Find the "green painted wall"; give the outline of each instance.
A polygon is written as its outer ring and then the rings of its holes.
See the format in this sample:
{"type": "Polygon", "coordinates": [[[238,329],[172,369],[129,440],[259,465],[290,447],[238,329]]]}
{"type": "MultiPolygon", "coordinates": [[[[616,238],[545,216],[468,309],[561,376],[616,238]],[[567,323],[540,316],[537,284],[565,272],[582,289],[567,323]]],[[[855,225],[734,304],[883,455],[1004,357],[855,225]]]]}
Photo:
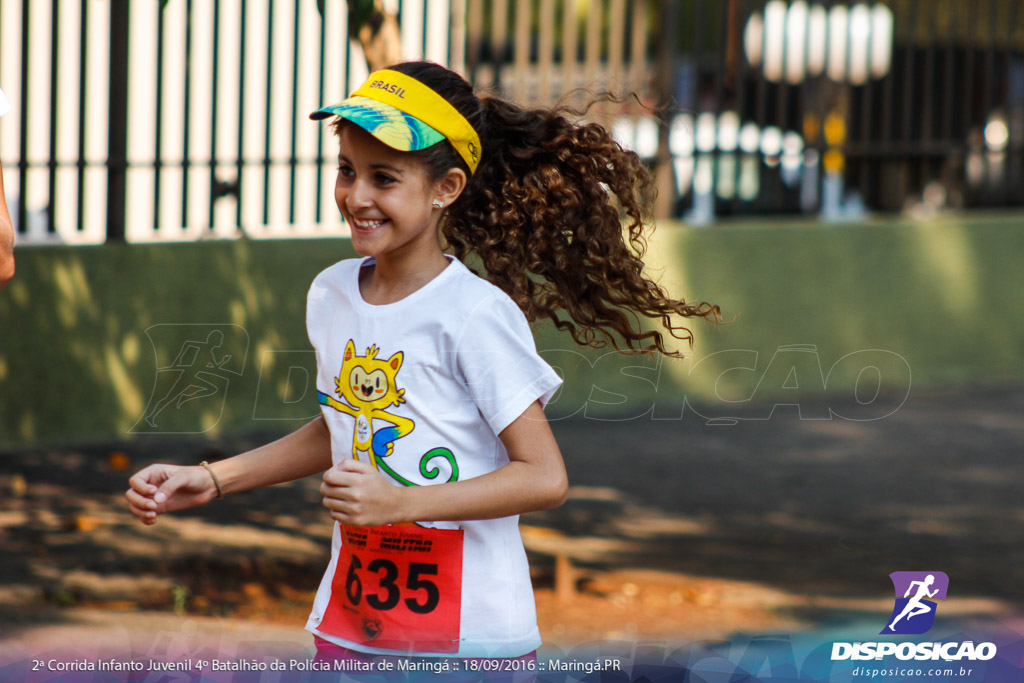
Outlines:
{"type": "MultiPolygon", "coordinates": [[[[693,324],[697,341],[688,358],[637,357],[579,348],[544,324],[536,327],[539,349],[567,378],[548,411],[554,420],[564,416],[680,418],[687,403],[704,417],[726,418],[747,405],[796,404],[810,395],[834,397],[833,413],[849,419],[872,419],[893,411],[914,388],[927,384],[1018,379],[1024,376],[1024,221],[1018,216],[975,216],[926,224],[892,223],[845,225],[758,223],[694,229],[663,223],[651,241],[647,261],[651,271],[671,292],[720,304],[729,325],[693,324]]],[[[353,254],[346,240],[206,242],[197,244],[18,248],[18,277],[0,296],[0,445],[151,434],[290,430],[317,412],[311,354],[304,330],[304,297],[310,281],[323,267],[353,254]]],[[[828,417],[829,404],[806,402],[799,407],[804,417],[828,417]]]]}
{"type": "MultiPolygon", "coordinates": [[[[275,381],[276,361],[287,356],[311,356],[304,328],[305,293],[315,274],[335,261],[353,254],[346,240],[325,241],[262,241],[210,242],[166,245],[108,245],[93,247],[42,247],[17,249],[17,277],[0,295],[0,442],[122,436],[129,433],[202,432],[213,429],[248,429],[252,423],[262,374],[264,396],[275,381]],[[216,357],[232,356],[222,369],[206,368],[199,385],[205,380],[218,387],[217,396],[170,404],[159,414],[156,428],[140,422],[147,406],[171,393],[178,371],[170,368],[186,341],[205,343],[214,329],[226,335],[216,357]]],[[[285,402],[272,417],[293,417],[316,412],[307,404],[285,402]]],[[[199,355],[179,361],[201,368],[209,358],[199,355]]],[[[280,421],[261,421],[257,427],[276,430],[280,421]]]]}
{"type": "MultiPolygon", "coordinates": [[[[577,360],[576,395],[565,408],[585,407],[587,414],[679,418],[682,395],[705,417],[726,417],[751,404],[762,404],[766,418],[773,404],[799,404],[802,397],[826,395],[834,399],[832,413],[851,420],[882,417],[900,406],[912,388],[930,384],[1004,380],[1024,377],[1024,270],[1018,265],[1024,258],[1024,217],[1017,215],[948,219],[926,224],[890,222],[843,225],[774,222],[691,229],[663,225],[652,242],[647,263],[663,285],[693,301],[708,300],[720,305],[728,324],[712,327],[699,320],[693,326],[697,341],[688,359],[631,359],[607,354],[594,369],[577,360]],[[588,402],[582,389],[592,387],[588,402]]],[[[827,405],[800,405],[803,417],[829,417],[827,405]]]]}

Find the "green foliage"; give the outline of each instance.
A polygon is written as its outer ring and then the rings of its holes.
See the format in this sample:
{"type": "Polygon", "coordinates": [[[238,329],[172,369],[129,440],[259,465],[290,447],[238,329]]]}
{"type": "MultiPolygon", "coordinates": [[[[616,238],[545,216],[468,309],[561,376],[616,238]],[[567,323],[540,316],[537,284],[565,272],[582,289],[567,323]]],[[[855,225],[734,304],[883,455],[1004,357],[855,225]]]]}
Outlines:
{"type": "Polygon", "coordinates": [[[55,603],[60,606],[65,607],[74,605],[77,601],[74,595],[69,591],[65,589],[60,589],[54,596],[55,603]]]}
{"type": "MultiPolygon", "coordinates": [[[[357,38],[360,30],[367,24],[372,25],[375,33],[381,22],[381,13],[376,9],[374,0],[347,0],[348,10],[348,22],[349,34],[352,39],[357,38]]],[[[318,10],[322,18],[325,10],[325,0],[317,0],[318,10]]]]}
{"type": "Polygon", "coordinates": [[[187,586],[176,584],[171,588],[173,610],[175,614],[180,616],[186,614],[187,602],[190,592],[187,586]]]}

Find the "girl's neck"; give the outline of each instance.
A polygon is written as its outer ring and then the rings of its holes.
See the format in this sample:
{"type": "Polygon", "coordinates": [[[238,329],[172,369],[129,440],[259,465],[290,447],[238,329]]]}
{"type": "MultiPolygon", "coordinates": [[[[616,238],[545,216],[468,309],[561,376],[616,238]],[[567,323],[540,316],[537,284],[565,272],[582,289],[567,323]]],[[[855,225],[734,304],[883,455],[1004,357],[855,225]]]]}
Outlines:
{"type": "Polygon", "coordinates": [[[397,302],[412,294],[438,276],[450,264],[440,248],[426,256],[422,255],[418,258],[405,258],[394,255],[383,255],[377,256],[373,265],[362,269],[359,278],[360,294],[367,303],[374,305],[384,305],[397,302]]]}

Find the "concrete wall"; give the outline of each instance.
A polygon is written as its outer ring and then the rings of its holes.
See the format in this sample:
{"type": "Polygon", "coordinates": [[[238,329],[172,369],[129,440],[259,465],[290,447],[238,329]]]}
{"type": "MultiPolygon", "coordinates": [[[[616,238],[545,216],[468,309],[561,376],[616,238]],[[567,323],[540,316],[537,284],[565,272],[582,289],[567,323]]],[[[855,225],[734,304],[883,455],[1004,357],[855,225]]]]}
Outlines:
{"type": "MultiPolygon", "coordinates": [[[[914,388],[927,384],[1020,379],[1024,374],[1024,280],[1019,263],[1024,252],[1023,220],[1016,216],[982,216],[924,224],[796,225],[762,223],[697,229],[662,224],[651,241],[647,262],[661,284],[691,300],[709,300],[721,306],[728,325],[693,324],[696,346],[677,345],[689,358],[638,357],[580,348],[545,324],[536,325],[538,348],[567,379],[548,410],[553,420],[572,415],[611,418],[679,419],[689,410],[703,418],[725,419],[752,405],[769,416],[773,406],[795,405],[805,418],[873,419],[894,411],[914,388]]],[[[151,434],[290,430],[317,413],[312,358],[304,328],[304,297],[310,281],[323,267],[353,254],[346,240],[234,241],[165,245],[19,248],[17,278],[0,296],[0,445],[151,434]]]]}

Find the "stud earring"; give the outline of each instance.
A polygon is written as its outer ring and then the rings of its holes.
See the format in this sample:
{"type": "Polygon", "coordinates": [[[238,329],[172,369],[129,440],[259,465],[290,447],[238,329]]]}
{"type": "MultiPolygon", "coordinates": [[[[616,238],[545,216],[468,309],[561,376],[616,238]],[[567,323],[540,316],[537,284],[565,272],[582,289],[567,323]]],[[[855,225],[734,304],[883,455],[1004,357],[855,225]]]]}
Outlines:
{"type": "Polygon", "coordinates": [[[434,208],[443,209],[444,205],[442,201],[438,199],[434,199],[436,200],[433,200],[432,204],[434,208]]]}

